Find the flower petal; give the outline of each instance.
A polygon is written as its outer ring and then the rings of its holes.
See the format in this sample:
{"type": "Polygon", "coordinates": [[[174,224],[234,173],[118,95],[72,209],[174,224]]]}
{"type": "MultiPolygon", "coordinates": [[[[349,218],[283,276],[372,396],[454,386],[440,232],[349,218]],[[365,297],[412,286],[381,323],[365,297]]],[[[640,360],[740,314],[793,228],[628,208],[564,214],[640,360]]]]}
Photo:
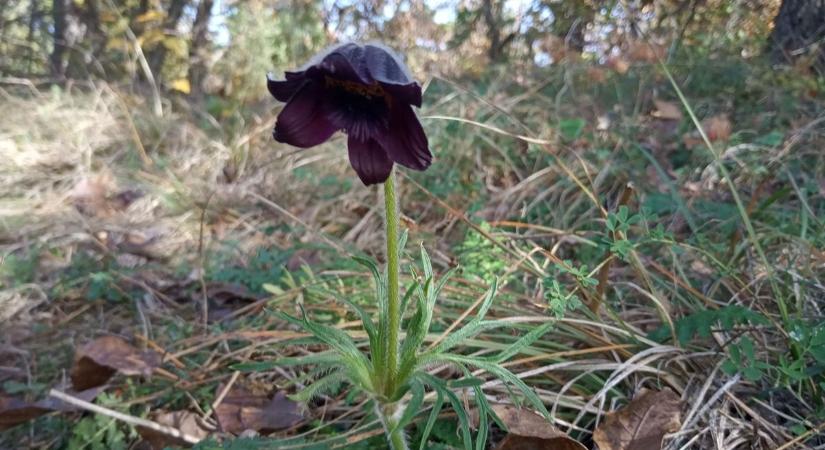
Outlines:
{"type": "Polygon", "coordinates": [[[363,46],[363,64],[365,64],[370,75],[376,80],[383,83],[401,85],[406,85],[413,82],[412,76],[400,56],[399,56],[389,48],[373,44],[367,44],[363,46]]]}
{"type": "Polygon", "coordinates": [[[394,163],[388,158],[386,153],[382,147],[374,140],[361,141],[353,136],[348,137],[348,152],[351,165],[365,185],[377,184],[386,181],[390,174],[394,163]]]}
{"type": "Polygon", "coordinates": [[[416,81],[408,84],[395,84],[383,82],[380,82],[381,85],[390,96],[399,103],[413,105],[420,108],[422,104],[422,90],[416,81]]]}
{"type": "Polygon", "coordinates": [[[288,73],[286,75],[286,80],[274,80],[268,73],[267,78],[267,87],[270,93],[279,101],[284,102],[288,102],[297,91],[303,86],[307,79],[302,74],[298,76],[294,73],[288,73]]]}
{"type": "Polygon", "coordinates": [[[342,46],[334,49],[315,64],[308,68],[306,72],[308,76],[320,81],[326,76],[339,80],[344,80],[356,82],[368,85],[372,84],[375,80],[371,77],[362,57],[363,49],[359,46],[355,44],[346,44],[342,46]]]}
{"type": "Polygon", "coordinates": [[[278,116],[273,135],[276,141],[302,148],[306,148],[321,144],[330,138],[337,129],[329,120],[325,103],[325,93],[323,88],[315,83],[309,82],[302,87],[290,99],[278,116]]]}
{"type": "Polygon", "coordinates": [[[432,154],[428,147],[428,140],[419,120],[411,106],[404,104],[398,104],[392,106],[389,128],[382,137],[381,143],[391,160],[406,167],[416,170],[424,170],[429,167],[432,161],[432,154]]]}

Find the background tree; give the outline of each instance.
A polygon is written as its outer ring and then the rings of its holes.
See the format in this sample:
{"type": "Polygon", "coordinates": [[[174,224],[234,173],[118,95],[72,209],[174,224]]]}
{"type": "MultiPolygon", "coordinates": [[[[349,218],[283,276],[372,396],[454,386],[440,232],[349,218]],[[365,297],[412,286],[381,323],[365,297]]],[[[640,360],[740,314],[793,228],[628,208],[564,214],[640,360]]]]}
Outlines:
{"type": "Polygon", "coordinates": [[[773,61],[778,62],[786,62],[807,55],[814,66],[821,72],[825,72],[825,1],[819,0],[783,0],[778,13],[774,21],[774,27],[769,37],[769,51],[773,61]]]}
{"type": "Polygon", "coordinates": [[[192,37],[189,49],[189,61],[188,78],[192,93],[199,95],[203,93],[203,83],[207,74],[208,70],[207,64],[210,50],[209,45],[208,26],[214,4],[214,0],[200,0],[198,6],[196,15],[192,29],[192,37]]]}
{"type": "Polygon", "coordinates": [[[53,0],[52,6],[53,28],[53,48],[50,58],[52,74],[58,78],[62,78],[65,73],[65,58],[67,45],[68,31],[68,22],[67,17],[69,9],[69,0],[53,0]]]}

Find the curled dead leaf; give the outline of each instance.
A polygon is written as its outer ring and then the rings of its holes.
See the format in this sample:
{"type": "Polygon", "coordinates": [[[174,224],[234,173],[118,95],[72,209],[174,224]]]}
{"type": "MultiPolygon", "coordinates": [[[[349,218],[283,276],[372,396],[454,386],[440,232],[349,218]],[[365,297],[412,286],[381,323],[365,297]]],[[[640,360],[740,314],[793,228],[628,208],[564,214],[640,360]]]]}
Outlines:
{"type": "Polygon", "coordinates": [[[618,56],[615,56],[610,58],[607,62],[607,66],[612,69],[619,74],[623,74],[627,73],[630,68],[630,63],[623,58],[618,56]]]}
{"type": "MultiPolygon", "coordinates": [[[[726,114],[720,114],[706,119],[701,122],[702,128],[711,142],[726,141],[729,139],[732,133],[732,123],[726,114]]],[[[682,138],[683,142],[686,147],[694,147],[705,143],[697,129],[685,134],[682,138]]]]}
{"type": "Polygon", "coordinates": [[[496,404],[490,406],[508,429],[508,434],[496,449],[501,450],[586,450],[586,447],[555,427],[541,415],[531,410],[510,405],[496,404]]]}
{"type": "Polygon", "coordinates": [[[587,67],[586,74],[587,78],[592,82],[599,84],[604,84],[607,80],[607,74],[605,68],[595,66],[587,67]]]}
{"type": "Polygon", "coordinates": [[[92,176],[85,177],[77,182],[73,188],[70,195],[72,201],[74,205],[81,213],[92,216],[103,213],[108,209],[107,202],[107,196],[115,187],[114,179],[111,175],[105,173],[92,176]]]}
{"type": "MultiPolygon", "coordinates": [[[[54,411],[70,412],[78,410],[75,406],[67,404],[58,399],[52,397],[48,397],[35,403],[31,403],[19,398],[0,395],[0,431],[10,428],[54,411]]],[[[75,397],[87,401],[92,401],[101,392],[101,388],[93,388],[77,393],[71,393],[75,397]]]]}
{"type": "MultiPolygon", "coordinates": [[[[215,409],[215,416],[222,431],[239,434],[247,430],[252,430],[263,433],[292,427],[303,420],[299,404],[287,398],[284,392],[279,391],[271,398],[266,395],[256,394],[242,387],[233,386],[223,400],[215,409]]],[[[223,392],[223,386],[219,386],[218,392],[223,392]]]]}
{"type": "MultiPolygon", "coordinates": [[[[209,322],[216,322],[222,320],[240,308],[262,299],[242,285],[234,283],[211,282],[207,284],[206,293],[209,303],[208,318],[209,322]]],[[[194,295],[198,298],[202,293],[197,289],[194,295]]],[[[262,309],[264,305],[260,305],[253,313],[262,309]]]]}
{"type": "Polygon", "coordinates": [[[728,140],[732,132],[732,124],[726,114],[723,114],[714,116],[702,122],[703,129],[706,131],[708,138],[712,141],[724,141],[728,140]]]}
{"type": "Polygon", "coordinates": [[[18,398],[0,396],[0,431],[4,430],[33,419],[49,412],[51,410],[27,402],[18,398]]]}
{"type": "Polygon", "coordinates": [[[652,391],[644,390],[632,401],[626,406],[613,413],[608,414],[603,422],[594,431],[593,438],[600,450],[654,450],[662,448],[662,441],[666,433],[678,431],[681,426],[681,400],[673,391],[666,389],[662,391],[652,391]]]}
{"type": "Polygon", "coordinates": [[[110,173],[103,172],[82,178],[74,185],[70,194],[70,198],[76,209],[84,215],[91,216],[105,217],[115,212],[125,210],[136,200],[144,196],[142,191],[135,189],[118,190],[116,181],[110,173]]]}
{"type": "Polygon", "coordinates": [[[160,355],[152,351],[139,351],[122,338],[115,336],[104,336],[86,344],[76,353],[74,365],[71,371],[72,387],[77,390],[85,390],[105,384],[115,373],[119,372],[125,375],[132,375],[149,376],[161,361],[160,355]]]}
{"type": "MultiPolygon", "coordinates": [[[[159,424],[177,429],[184,434],[201,440],[206,438],[209,434],[209,430],[202,424],[198,415],[189,411],[175,411],[156,414],[153,418],[153,421],[159,424]]],[[[161,450],[169,448],[187,447],[191,445],[185,440],[145,427],[137,427],[138,432],[148,448],[152,450],[161,450]]]]}
{"type": "Polygon", "coordinates": [[[631,40],[626,43],[624,53],[629,60],[634,62],[655,63],[659,60],[666,58],[668,47],[662,44],[644,41],[645,40],[631,40]]]}
{"type": "Polygon", "coordinates": [[[675,103],[658,99],[654,99],[655,110],[651,114],[654,118],[665,120],[675,120],[677,121],[682,119],[682,112],[680,106],[675,103]]]}

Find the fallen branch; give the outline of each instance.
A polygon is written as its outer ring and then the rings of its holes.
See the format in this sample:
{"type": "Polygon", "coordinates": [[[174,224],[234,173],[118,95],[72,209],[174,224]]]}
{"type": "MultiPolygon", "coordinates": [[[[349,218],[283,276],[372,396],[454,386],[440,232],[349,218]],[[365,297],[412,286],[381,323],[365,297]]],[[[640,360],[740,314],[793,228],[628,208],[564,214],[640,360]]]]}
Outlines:
{"type": "Polygon", "coordinates": [[[94,404],[75,397],[54,389],[50,389],[49,395],[62,401],[82,409],[117,419],[133,426],[146,428],[186,441],[187,443],[194,444],[198,443],[200,439],[182,432],[175,428],[159,424],[152,421],[135,417],[94,404]]]}

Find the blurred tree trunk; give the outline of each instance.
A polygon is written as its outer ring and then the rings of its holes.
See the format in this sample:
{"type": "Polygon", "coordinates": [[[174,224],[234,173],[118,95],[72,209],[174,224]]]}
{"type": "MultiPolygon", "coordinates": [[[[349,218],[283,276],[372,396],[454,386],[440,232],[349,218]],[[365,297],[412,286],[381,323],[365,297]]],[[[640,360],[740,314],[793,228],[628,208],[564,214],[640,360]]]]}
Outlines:
{"type": "Polygon", "coordinates": [[[75,3],[77,10],[76,14],[81,22],[84,26],[88,44],[88,51],[94,60],[95,66],[102,67],[103,61],[99,61],[99,57],[105,48],[107,43],[107,36],[103,29],[100,16],[100,7],[99,0],[86,0],[79,6],[75,3]]]}
{"type": "MultiPolygon", "coordinates": [[[[177,29],[179,21],[188,2],[187,0],[171,0],[166,15],[163,26],[165,33],[174,33],[177,29]]],[[[151,70],[156,77],[159,78],[165,61],[167,51],[165,46],[162,43],[149,52],[148,61],[151,70]]]]}
{"type": "Polygon", "coordinates": [[[777,63],[793,61],[798,56],[807,54],[813,57],[812,63],[818,66],[821,70],[825,70],[825,0],[783,0],[778,13],[774,21],[774,27],[768,41],[769,50],[772,60],[777,63]]]}
{"type": "MultiPolygon", "coordinates": [[[[27,42],[32,43],[34,42],[35,28],[38,22],[42,13],[39,10],[39,6],[38,1],[32,0],[31,3],[27,34],[27,42]]],[[[32,74],[32,69],[34,62],[34,46],[29,46],[27,50],[27,72],[32,74]]],[[[3,33],[1,38],[5,38],[5,33],[3,33]]],[[[0,30],[5,30],[1,26],[0,30]]]]}
{"type": "Polygon", "coordinates": [[[505,37],[502,36],[502,29],[504,25],[503,12],[504,2],[500,0],[496,1],[492,0],[483,0],[481,7],[481,12],[486,26],[489,43],[487,54],[491,63],[499,62],[506,58],[506,48],[516,36],[515,32],[511,33],[505,37]]]}
{"type": "Polygon", "coordinates": [[[214,0],[200,0],[195,20],[193,26],[193,31],[192,40],[189,49],[189,58],[190,62],[188,70],[188,77],[190,85],[191,93],[198,96],[203,93],[203,83],[207,73],[207,60],[209,55],[208,40],[208,27],[214,0]]]}
{"type": "Polygon", "coordinates": [[[52,74],[57,78],[64,78],[66,66],[65,64],[67,31],[68,25],[67,17],[69,5],[69,0],[53,0],[52,7],[52,12],[54,28],[53,35],[53,49],[50,58],[50,62],[52,74]]]}
{"type": "Polygon", "coordinates": [[[588,26],[595,18],[596,11],[585,2],[561,2],[559,7],[553,9],[554,14],[556,14],[555,25],[555,33],[558,37],[562,38],[568,48],[582,54],[586,43],[585,38],[585,32],[588,26]]]}

